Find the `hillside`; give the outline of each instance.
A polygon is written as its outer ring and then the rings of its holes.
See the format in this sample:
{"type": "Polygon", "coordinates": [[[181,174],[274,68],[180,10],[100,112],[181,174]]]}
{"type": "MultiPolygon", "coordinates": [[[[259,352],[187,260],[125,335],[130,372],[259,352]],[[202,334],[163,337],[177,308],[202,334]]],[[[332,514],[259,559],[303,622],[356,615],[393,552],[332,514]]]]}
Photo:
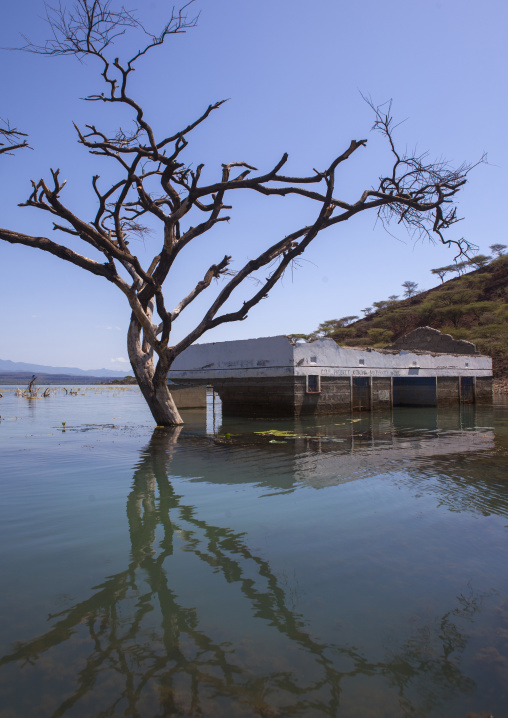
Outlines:
{"type": "Polygon", "coordinates": [[[423,326],[431,326],[456,338],[473,342],[481,353],[492,356],[494,364],[494,377],[508,377],[508,255],[503,255],[481,268],[450,280],[432,289],[403,300],[390,300],[375,303],[383,306],[362,319],[342,327],[343,320],[330,320],[321,325],[316,333],[305,338],[312,339],[318,336],[329,336],[342,345],[384,347],[415,328],[423,326]]]}

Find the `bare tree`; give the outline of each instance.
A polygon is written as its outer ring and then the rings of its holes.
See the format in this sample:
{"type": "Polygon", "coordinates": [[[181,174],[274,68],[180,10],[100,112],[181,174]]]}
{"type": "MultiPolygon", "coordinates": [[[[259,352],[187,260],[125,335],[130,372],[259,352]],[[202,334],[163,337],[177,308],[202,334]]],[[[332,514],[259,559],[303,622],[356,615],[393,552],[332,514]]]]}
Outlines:
{"type": "Polygon", "coordinates": [[[384,223],[395,219],[409,230],[435,237],[446,245],[457,244],[459,255],[469,248],[464,240],[445,239],[443,232],[457,221],[453,198],[466,181],[471,166],[462,165],[455,170],[443,162],[429,163],[426,158],[402,154],[395,146],[390,106],[374,107],[376,128],[387,138],[394,159],[389,174],[354,200],[335,197],[335,170],[368,142],[364,139],[354,140],[323,170],[304,176],[287,176],[281,172],[288,159],[287,153],[269,170],[259,172],[252,164],[241,161],[223,163],[218,180],[211,184],[201,183],[202,163],[194,169],[183,158],[193,131],[224,103],[215,101],[185,127],[158,138],[139,103],[129,93],[129,77],[144,55],[195,24],[196,18],[187,16],[188,3],[178,13],[174,12],[159,35],[150,35],[133,13],[113,7],[112,0],[77,0],[72,8],[46,9],[52,38],[40,46],[27,40],[23,50],[44,55],[73,55],[80,59],[91,58],[99,62],[106,91],[85,98],[90,101],[121,106],[133,121],[133,130],[109,133],[91,124],[76,128],[78,140],[91,154],[106,158],[122,172],[120,180],[103,188],[97,174],[90,180],[97,204],[96,216],[84,218],[62,200],[64,186],[58,170],[51,170],[51,179],[32,180],[32,192],[23,206],[34,207],[53,216],[53,226],[62,238],[61,244],[42,236],[30,236],[16,230],[0,229],[0,239],[45,251],[113,283],[125,296],[132,311],[128,335],[128,353],[136,379],[158,425],[175,425],[182,422],[168,389],[168,371],[176,357],[209,330],[223,324],[245,319],[250,309],[259,303],[322,230],[346,221],[367,209],[378,213],[384,223]],[[227,254],[207,269],[200,280],[174,308],[167,307],[163,289],[177,257],[191,242],[221,222],[228,221],[226,197],[236,190],[247,190],[267,196],[297,195],[315,205],[314,221],[277,239],[233,274],[230,268],[232,257],[227,254]],[[179,342],[171,345],[170,339],[173,326],[185,309],[216,280],[228,276],[200,322],[179,342]],[[129,237],[147,233],[146,222],[156,222],[160,228],[152,260],[144,267],[129,247],[129,237]],[[147,37],[142,47],[125,61],[111,55],[114,39],[130,30],[147,37]],[[266,266],[270,272],[233,311],[222,309],[237,288],[247,279],[266,266]],[[103,255],[101,262],[74,251],[64,243],[69,234],[103,255]],[[190,226],[191,211],[202,215],[202,221],[190,226]]]}

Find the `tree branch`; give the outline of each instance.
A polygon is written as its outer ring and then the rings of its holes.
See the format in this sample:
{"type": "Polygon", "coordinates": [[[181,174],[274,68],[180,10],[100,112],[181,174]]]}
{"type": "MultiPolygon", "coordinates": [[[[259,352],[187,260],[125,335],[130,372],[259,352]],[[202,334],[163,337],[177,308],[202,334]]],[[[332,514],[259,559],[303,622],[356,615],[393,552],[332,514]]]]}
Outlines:
{"type": "Polygon", "coordinates": [[[64,246],[58,244],[44,237],[36,237],[0,228],[0,239],[8,242],[12,244],[20,244],[36,248],[49,253],[82,268],[98,276],[102,276],[117,285],[124,291],[128,288],[117,274],[113,272],[110,264],[102,264],[83,256],[64,246]]]}
{"type": "Polygon", "coordinates": [[[15,150],[26,147],[30,147],[27,140],[21,139],[28,136],[27,134],[11,127],[9,122],[0,118],[0,154],[12,154],[15,150]]]}
{"type": "Polygon", "coordinates": [[[204,277],[194,288],[178,305],[171,314],[171,320],[174,321],[189,304],[203,291],[210,286],[213,278],[217,279],[222,275],[226,274],[232,257],[227,254],[218,265],[213,265],[209,268],[204,277]]]}

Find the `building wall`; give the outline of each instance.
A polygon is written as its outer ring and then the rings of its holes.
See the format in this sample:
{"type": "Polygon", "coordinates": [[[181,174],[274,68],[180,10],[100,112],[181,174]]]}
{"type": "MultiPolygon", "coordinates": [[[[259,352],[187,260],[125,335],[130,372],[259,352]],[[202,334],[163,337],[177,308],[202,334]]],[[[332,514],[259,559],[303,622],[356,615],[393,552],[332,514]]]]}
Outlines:
{"type": "Polygon", "coordinates": [[[194,387],[178,387],[170,386],[170,392],[175,403],[178,409],[191,408],[206,408],[207,404],[207,388],[204,384],[203,386],[194,387]]]}
{"type": "Polygon", "coordinates": [[[437,376],[437,405],[441,406],[445,405],[458,404],[460,401],[459,377],[437,376]]]}
{"type": "Polygon", "coordinates": [[[169,378],[179,383],[210,383],[221,397],[224,414],[258,417],[328,414],[351,411],[353,398],[353,410],[390,408],[393,401],[393,382],[405,383],[407,400],[414,393],[418,405],[418,385],[434,380],[437,384],[434,398],[436,405],[457,404],[460,400],[460,376],[473,377],[476,401],[491,402],[492,362],[490,358],[476,355],[454,354],[428,354],[404,350],[389,352],[341,347],[328,338],[305,344],[292,345],[285,336],[274,337],[197,345],[192,346],[175,359],[169,378]],[[309,391],[320,382],[320,391],[309,391]],[[411,386],[412,378],[418,380],[411,386]]]}
{"type": "MultiPolygon", "coordinates": [[[[352,405],[352,378],[346,377],[333,378],[321,377],[321,391],[316,393],[307,393],[307,377],[301,377],[255,378],[220,380],[214,381],[214,389],[219,395],[222,402],[224,415],[260,418],[321,415],[347,413],[358,410],[356,403],[352,405]]],[[[411,387],[411,380],[403,379],[403,387],[398,386],[393,390],[391,378],[374,377],[366,380],[370,396],[363,410],[375,410],[391,408],[394,397],[398,405],[417,406],[436,406],[458,405],[460,401],[460,393],[459,377],[438,377],[434,388],[434,381],[431,393],[417,381],[411,387]]],[[[489,377],[476,380],[476,403],[490,403],[492,399],[492,381],[489,377]]]]}
{"type": "MultiPolygon", "coordinates": [[[[222,401],[224,414],[235,416],[268,417],[321,415],[352,412],[352,380],[348,377],[333,378],[329,377],[321,377],[320,392],[312,393],[307,392],[307,378],[301,376],[280,378],[276,380],[255,378],[246,380],[236,379],[214,382],[214,389],[219,395],[222,401]]],[[[374,409],[391,408],[391,378],[374,378],[369,384],[369,405],[374,409]]]]}
{"type": "Polygon", "coordinates": [[[295,415],[330,414],[344,412],[349,412],[351,409],[351,382],[348,377],[340,378],[320,377],[320,393],[309,393],[306,391],[307,385],[307,380],[306,376],[296,376],[294,384],[295,388],[294,397],[295,415]]]}
{"type": "Polygon", "coordinates": [[[476,403],[492,403],[493,397],[493,392],[492,377],[476,377],[476,403]]]}
{"type": "Polygon", "coordinates": [[[392,404],[392,380],[388,377],[373,377],[372,382],[372,410],[387,408],[390,408],[392,404]]]}
{"type": "Polygon", "coordinates": [[[294,365],[296,374],[309,374],[319,369],[322,376],[367,376],[378,377],[401,376],[456,376],[463,373],[475,376],[492,375],[492,361],[489,357],[452,354],[427,354],[404,350],[384,353],[373,349],[358,349],[338,346],[332,339],[328,338],[305,344],[299,344],[294,347],[294,365]]]}
{"type": "Polygon", "coordinates": [[[229,378],[284,376],[293,375],[294,357],[294,347],[285,336],[273,337],[192,345],[175,359],[170,372],[170,378],[175,381],[182,379],[193,379],[197,381],[204,379],[205,383],[214,379],[229,378]]]}
{"type": "Polygon", "coordinates": [[[295,377],[257,377],[235,378],[223,380],[213,380],[213,389],[219,394],[222,404],[223,415],[252,417],[252,418],[293,416],[295,412],[295,377]]]}
{"type": "Polygon", "coordinates": [[[170,378],[175,381],[182,379],[192,379],[196,382],[210,382],[215,379],[228,378],[289,376],[304,376],[315,374],[331,377],[368,376],[381,378],[395,376],[457,376],[463,373],[474,376],[492,376],[492,362],[490,357],[447,354],[423,354],[403,350],[392,353],[338,346],[331,338],[320,339],[315,342],[293,345],[283,336],[273,337],[196,345],[191,346],[176,359],[170,372],[170,378]]]}

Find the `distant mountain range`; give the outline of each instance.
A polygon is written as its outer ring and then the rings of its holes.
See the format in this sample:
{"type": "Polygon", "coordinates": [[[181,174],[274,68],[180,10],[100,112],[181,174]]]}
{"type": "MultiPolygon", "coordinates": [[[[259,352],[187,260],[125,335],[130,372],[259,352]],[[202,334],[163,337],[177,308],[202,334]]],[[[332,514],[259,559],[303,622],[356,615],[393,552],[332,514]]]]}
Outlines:
{"type": "Polygon", "coordinates": [[[77,377],[105,377],[122,378],[131,371],[130,365],[126,365],[125,371],[117,371],[109,369],[84,370],[74,367],[55,367],[35,364],[22,362],[16,362],[0,359],[0,373],[26,373],[50,375],[63,375],[77,377]]]}

